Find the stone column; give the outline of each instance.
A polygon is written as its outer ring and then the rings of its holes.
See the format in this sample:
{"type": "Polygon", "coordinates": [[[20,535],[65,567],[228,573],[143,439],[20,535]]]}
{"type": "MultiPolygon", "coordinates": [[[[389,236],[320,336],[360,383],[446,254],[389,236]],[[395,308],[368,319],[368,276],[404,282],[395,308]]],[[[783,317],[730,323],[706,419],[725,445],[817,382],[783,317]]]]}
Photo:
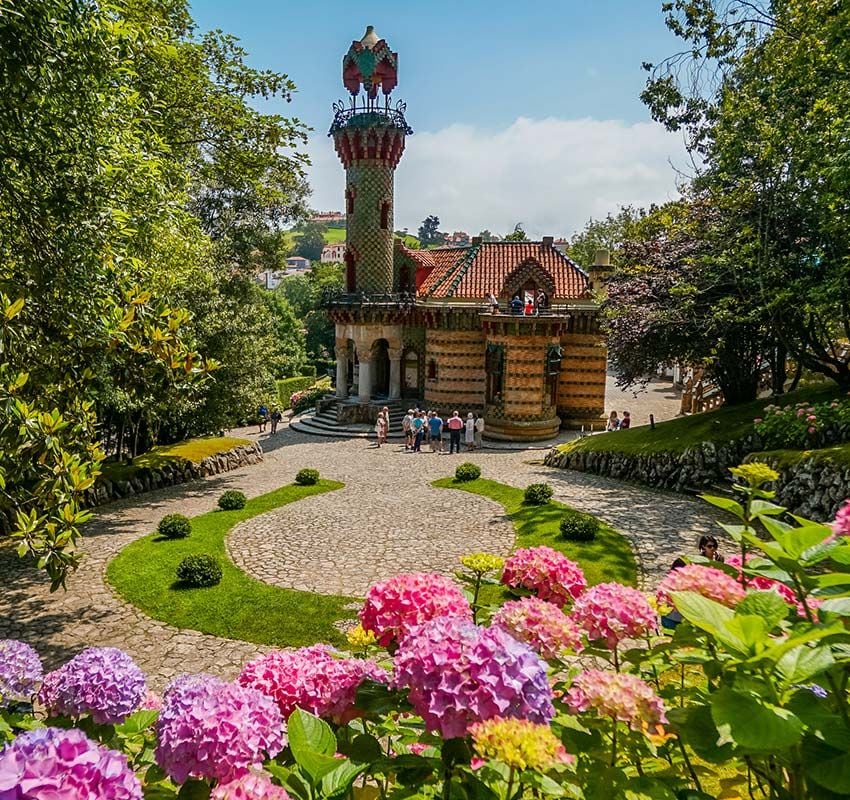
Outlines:
{"type": "Polygon", "coordinates": [[[348,394],[347,379],[348,381],[348,349],[347,344],[344,346],[337,345],[334,352],[337,361],[336,366],[336,396],[342,399],[346,398],[348,394]]]}
{"type": "Polygon", "coordinates": [[[402,348],[391,348],[387,351],[390,363],[389,388],[389,400],[399,399],[401,391],[400,383],[401,377],[401,364],[402,348]]]}
{"type": "Polygon", "coordinates": [[[371,364],[369,358],[361,358],[359,365],[358,398],[361,403],[365,403],[370,400],[371,392],[371,364]]]}

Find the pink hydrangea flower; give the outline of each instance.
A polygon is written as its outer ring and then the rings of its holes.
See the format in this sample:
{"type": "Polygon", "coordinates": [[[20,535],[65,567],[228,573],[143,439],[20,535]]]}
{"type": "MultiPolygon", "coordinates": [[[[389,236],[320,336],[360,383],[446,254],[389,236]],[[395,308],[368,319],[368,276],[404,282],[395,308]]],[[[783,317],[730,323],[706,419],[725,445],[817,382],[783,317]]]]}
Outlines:
{"type": "Polygon", "coordinates": [[[745,597],[746,593],[738,581],[721,570],[699,564],[689,564],[671,571],[660,582],[656,591],[657,603],[664,605],[673,605],[671,593],[684,591],[693,592],[731,608],[735,606],[745,597]]]}
{"type": "Polygon", "coordinates": [[[139,781],[128,764],[126,756],[93,742],[79,729],[40,728],[20,734],[0,752],[0,799],[5,800],[76,800],[95,798],[99,800],[142,800],[142,789],[139,781]]]}
{"type": "Polygon", "coordinates": [[[547,659],[555,659],[567,652],[580,652],[583,648],[582,632],[572,620],[559,608],[553,604],[535,597],[526,597],[519,600],[506,602],[492,617],[491,624],[501,627],[517,639],[530,645],[538,654],[547,659]]]}
{"type": "Polygon", "coordinates": [[[163,706],[156,725],[158,744],[156,751],[157,764],[177,783],[182,785],[189,777],[229,782],[260,766],[264,760],[277,754],[284,746],[283,721],[279,710],[271,698],[253,689],[223,682],[210,676],[201,676],[195,680],[183,676],[165,691],[163,706]]]}
{"type": "Polygon", "coordinates": [[[835,535],[842,536],[850,536],[850,499],[847,499],[837,513],[835,519],[832,524],[832,528],[835,535]]]}
{"type": "Polygon", "coordinates": [[[144,674],[129,655],[116,648],[106,647],[102,648],[89,648],[81,652],[70,661],[45,676],[38,698],[51,716],[79,717],[89,713],[96,724],[119,724],[140,707],[147,690],[144,674]]]}
{"type": "Polygon", "coordinates": [[[598,584],[590,588],[576,600],[571,616],[575,623],[584,630],[591,641],[604,640],[607,646],[613,650],[621,641],[630,638],[640,638],[657,630],[658,622],[657,615],[643,594],[636,589],[614,582],[598,584]]]}
{"type": "Polygon", "coordinates": [[[256,773],[249,773],[237,779],[215,787],[210,796],[210,800],[291,800],[288,794],[283,788],[273,784],[267,775],[256,773]]]}
{"type": "Polygon", "coordinates": [[[385,647],[399,643],[413,627],[436,617],[453,616],[468,620],[472,620],[472,612],[468,602],[459,587],[444,575],[424,573],[409,573],[396,575],[369,588],[363,608],[359,611],[359,618],[364,629],[375,634],[380,645],[385,647]]]}
{"type": "Polygon", "coordinates": [[[546,665],[534,651],[498,627],[480,628],[459,617],[440,617],[427,622],[411,631],[403,641],[395,657],[394,686],[409,689],[409,698],[415,710],[424,720],[429,731],[438,731],[447,739],[466,735],[471,724],[496,717],[527,719],[541,724],[549,722],[553,716],[552,691],[547,679],[546,665]]]}
{"type": "Polygon", "coordinates": [[[555,604],[561,607],[570,602],[584,591],[587,585],[585,577],[580,567],[561,553],[546,546],[518,549],[505,562],[502,578],[503,583],[514,588],[533,590],[538,598],[555,604]]]}
{"type": "Polygon", "coordinates": [[[602,670],[589,670],[579,674],[573,682],[565,697],[566,705],[576,714],[591,711],[602,717],[609,717],[625,723],[632,729],[654,732],[659,726],[667,723],[664,703],[650,685],[634,675],[602,670]]]}
{"type": "Polygon", "coordinates": [[[240,685],[256,689],[273,699],[286,720],[297,706],[318,716],[343,724],[359,714],[354,706],[357,687],[367,678],[377,682],[385,682],[389,679],[386,672],[371,660],[336,658],[332,649],[323,644],[294,651],[272,651],[248,663],[243,669],[237,680],[240,685]]]}

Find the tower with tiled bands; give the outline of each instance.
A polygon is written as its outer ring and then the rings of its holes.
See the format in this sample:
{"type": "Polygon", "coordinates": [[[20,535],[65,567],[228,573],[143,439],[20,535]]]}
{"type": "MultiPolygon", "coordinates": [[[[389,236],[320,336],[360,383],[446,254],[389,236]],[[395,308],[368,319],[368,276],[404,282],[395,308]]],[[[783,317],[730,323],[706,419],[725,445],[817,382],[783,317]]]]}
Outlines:
{"type": "Polygon", "coordinates": [[[345,203],[347,230],[345,263],[347,291],[370,295],[388,293],[399,290],[394,284],[393,253],[393,235],[394,173],[404,150],[406,135],[412,132],[405,121],[403,103],[390,108],[389,97],[397,82],[398,57],[369,25],[363,39],[353,42],[343,59],[343,83],[350,95],[350,105],[338,104],[330,132],[338,155],[346,171],[345,203]]]}

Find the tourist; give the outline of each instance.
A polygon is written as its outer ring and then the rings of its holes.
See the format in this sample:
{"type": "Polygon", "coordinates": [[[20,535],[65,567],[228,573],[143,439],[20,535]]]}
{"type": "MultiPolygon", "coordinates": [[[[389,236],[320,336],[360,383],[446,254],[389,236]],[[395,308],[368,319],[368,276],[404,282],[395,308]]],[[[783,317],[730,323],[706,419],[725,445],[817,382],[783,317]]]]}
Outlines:
{"type": "Polygon", "coordinates": [[[499,308],[498,300],[495,294],[491,291],[488,296],[487,301],[490,307],[491,313],[498,314],[499,308]]]}
{"type": "Polygon", "coordinates": [[[450,436],[450,448],[449,453],[450,455],[453,451],[459,454],[460,450],[460,445],[461,431],[464,426],[463,420],[461,420],[457,410],[455,410],[452,415],[447,424],[450,436]]]}
{"type": "Polygon", "coordinates": [[[430,431],[430,440],[432,452],[442,453],[442,439],[441,437],[443,425],[443,419],[434,411],[428,423],[430,431]]]}
{"type": "Polygon", "coordinates": [[[719,552],[719,542],[715,536],[706,534],[701,536],[698,542],[698,548],[700,555],[710,560],[723,562],[724,558],[719,552]]]}
{"type": "Polygon", "coordinates": [[[381,412],[383,416],[384,420],[382,443],[385,444],[387,443],[389,430],[390,426],[390,416],[389,407],[383,407],[381,412]]]}
{"type": "Polygon", "coordinates": [[[409,450],[412,446],[413,442],[412,429],[412,421],[414,412],[409,408],[402,420],[402,426],[405,443],[405,451],[409,450]]]}
{"type": "Polygon", "coordinates": [[[482,449],[483,445],[483,435],[485,424],[483,414],[478,414],[475,423],[475,445],[476,449],[482,449]]]}
{"type": "Polygon", "coordinates": [[[524,308],[524,312],[526,316],[530,316],[534,315],[535,311],[534,302],[530,295],[526,299],[524,308]]]}
{"type": "Polygon", "coordinates": [[[623,411],[623,416],[619,426],[620,430],[629,429],[630,427],[631,420],[629,411],[623,411]]]}
{"type": "Polygon", "coordinates": [[[413,452],[421,453],[421,445],[423,437],[425,422],[423,416],[423,412],[417,410],[414,415],[411,425],[413,433],[413,452]]]}
{"type": "Polygon", "coordinates": [[[423,442],[426,446],[430,444],[430,426],[429,422],[434,412],[429,410],[423,416],[423,442]]]}
{"type": "Polygon", "coordinates": [[[612,410],[607,421],[606,427],[606,431],[614,431],[619,430],[620,422],[616,411],[612,410]]]}
{"type": "Polygon", "coordinates": [[[465,424],[465,442],[467,451],[474,451],[474,440],[475,424],[473,412],[469,412],[465,424]]]}
{"type": "Polygon", "coordinates": [[[270,418],[271,422],[271,433],[276,434],[279,423],[282,421],[282,414],[278,408],[274,407],[270,418]]]}
{"type": "Polygon", "coordinates": [[[512,299],[510,303],[511,310],[514,315],[521,315],[523,312],[523,303],[518,293],[512,299]]]}
{"type": "Polygon", "coordinates": [[[259,432],[264,432],[266,429],[266,425],[268,421],[269,412],[268,407],[264,404],[259,404],[257,411],[259,430],[259,432]]]}
{"type": "Polygon", "coordinates": [[[385,424],[383,412],[379,410],[374,427],[377,441],[377,447],[380,448],[384,440],[385,424]]]}
{"type": "Polygon", "coordinates": [[[540,310],[544,310],[548,308],[548,297],[544,290],[540,289],[538,292],[536,301],[537,309],[540,310]]]}

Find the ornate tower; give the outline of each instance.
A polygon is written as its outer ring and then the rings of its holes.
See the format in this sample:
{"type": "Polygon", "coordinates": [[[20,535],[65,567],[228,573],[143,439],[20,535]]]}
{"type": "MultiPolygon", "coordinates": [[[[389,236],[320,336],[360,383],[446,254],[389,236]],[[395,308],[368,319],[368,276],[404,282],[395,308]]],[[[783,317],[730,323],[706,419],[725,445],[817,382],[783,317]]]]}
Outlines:
{"type": "Polygon", "coordinates": [[[363,39],[353,42],[343,60],[343,83],[351,96],[348,106],[341,102],[334,105],[335,115],[329,134],[333,137],[336,151],[346,170],[345,200],[347,220],[346,275],[347,291],[371,294],[392,292],[398,288],[393,285],[393,217],[394,173],[404,149],[406,135],[412,133],[404,117],[405,105],[399,102],[391,109],[389,95],[397,83],[398,55],[391,51],[386,41],[378,37],[372,26],[368,26],[363,39]],[[359,103],[361,88],[365,93],[359,103]],[[378,97],[379,89],[384,98],[378,97]]]}

